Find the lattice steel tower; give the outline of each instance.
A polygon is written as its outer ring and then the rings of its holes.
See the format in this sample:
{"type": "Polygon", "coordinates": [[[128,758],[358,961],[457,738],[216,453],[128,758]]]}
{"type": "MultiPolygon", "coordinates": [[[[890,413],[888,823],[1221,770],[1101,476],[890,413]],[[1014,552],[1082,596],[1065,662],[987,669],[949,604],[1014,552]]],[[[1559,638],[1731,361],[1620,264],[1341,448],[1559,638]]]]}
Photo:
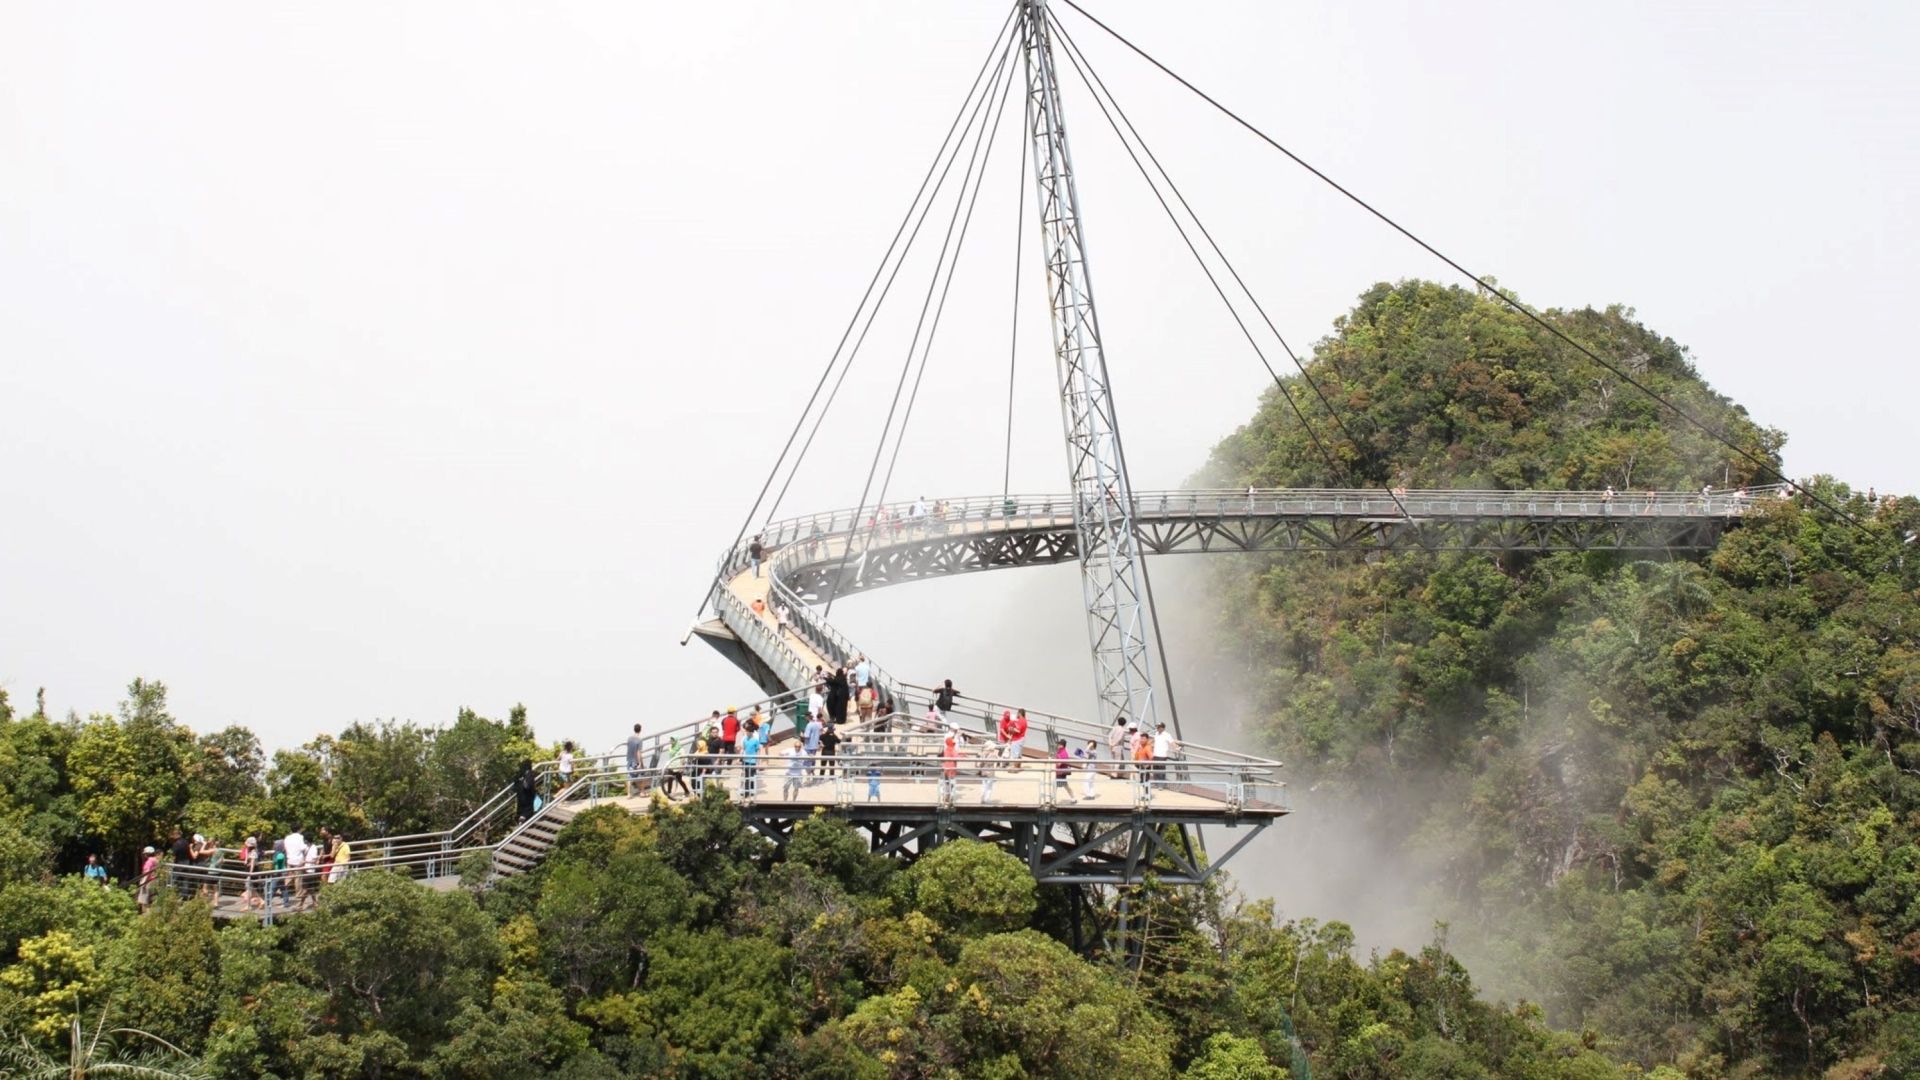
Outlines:
{"type": "Polygon", "coordinates": [[[1021,15],[1027,88],[1026,117],[1033,158],[1063,418],[1083,586],[1101,713],[1105,721],[1121,715],[1150,726],[1156,714],[1152,671],[1146,635],[1147,602],[1143,590],[1130,483],[1125,470],[1088,268],[1085,238],[1069,154],[1045,0],[1024,0],[1021,15]]]}

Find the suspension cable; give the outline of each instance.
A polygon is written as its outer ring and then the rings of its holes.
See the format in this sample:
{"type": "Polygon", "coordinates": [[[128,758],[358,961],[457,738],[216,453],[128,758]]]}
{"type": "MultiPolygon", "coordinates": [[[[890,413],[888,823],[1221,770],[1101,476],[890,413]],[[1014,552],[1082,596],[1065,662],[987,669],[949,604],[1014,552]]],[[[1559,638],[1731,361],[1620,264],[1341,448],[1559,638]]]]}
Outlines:
{"type": "Polygon", "coordinates": [[[1760,470],[1805,494],[1812,502],[1861,530],[1866,526],[1850,513],[1789,478],[1774,465],[1735,442],[1725,434],[1559,329],[1527,306],[1519,302],[1336,181],[1090,13],[1073,0],[1061,0],[1122,45],[1375,218],[1571,348],[1642,393],[1760,470]]]}
{"type": "Polygon", "coordinates": [[[1014,426],[1015,385],[1020,299],[1020,288],[1023,251],[1027,157],[1024,144],[1031,132],[1031,105],[1023,94],[1023,119],[1022,148],[1016,155],[1019,161],[1019,183],[1016,193],[1016,242],[1014,263],[1012,312],[1010,336],[1006,435],[1003,465],[1003,504],[1010,495],[1011,452],[1014,426]]]}
{"type": "MultiPolygon", "coordinates": [[[[1010,9],[1006,19],[994,37],[993,42],[974,79],[942,142],[902,220],[866,287],[861,299],[842,334],[793,428],[786,440],[752,506],[746,515],[732,545],[736,549],[744,537],[793,446],[794,442],[827,381],[839,361],[843,349],[884,270],[899,244],[900,240],[941,160],[947,156],[947,148],[953,141],[961,119],[966,114],[999,47],[1001,37],[1008,36],[1019,8],[1017,4],[1010,9]]],[[[720,578],[718,572],[701,600],[695,618],[704,610],[720,578]]],[[[787,483],[791,484],[792,476],[790,472],[787,483]]],[[[810,435],[806,445],[812,445],[810,435]]],[[[804,446],[799,456],[806,454],[804,446]]],[[[781,498],[787,489],[783,486],[781,498]]],[[[796,470],[799,458],[795,457],[796,470]]],[[[841,380],[846,375],[842,370],[841,380]]],[[[835,383],[835,394],[839,384],[835,383]]]]}
{"type": "MultiPolygon", "coordinates": [[[[1298,405],[1287,392],[1282,379],[1267,358],[1258,341],[1170,206],[1103,101],[1068,40],[1068,47],[1062,50],[1130,158],[1231,317],[1272,379],[1316,449],[1334,472],[1345,472],[1322,441],[1298,405]]],[[[1056,30],[1061,29],[1056,18],[1052,23],[1056,30]]]]}
{"type": "MultiPolygon", "coordinates": [[[[843,574],[853,552],[853,538],[857,536],[884,450],[900,405],[900,401],[933,297],[933,287],[931,283],[923,303],[918,322],[897,382],[860,498],[850,523],[851,530],[835,575],[843,574]]],[[[951,246],[956,225],[965,202],[966,189],[977,158],[970,158],[967,172],[963,176],[939,255],[936,259],[934,282],[938,281],[939,271],[951,246]]],[[[1011,53],[1013,41],[1011,36],[990,79],[989,87],[996,85],[1011,53]]],[[[986,122],[977,108],[975,117],[981,120],[980,138],[984,137],[986,122]]],[[[822,616],[830,615],[834,596],[830,594],[822,616]]],[[[992,97],[991,88],[979,103],[983,105],[992,97]]],[[[974,155],[978,154],[979,142],[976,137],[974,155]]],[[[967,130],[974,130],[970,119],[967,130]]]]}
{"type": "MultiPolygon", "coordinates": [[[[980,71],[961,110],[948,134],[950,141],[958,128],[959,138],[951,142],[953,149],[951,157],[946,154],[948,144],[944,143],[933,165],[937,168],[942,158],[946,161],[924,205],[917,203],[919,215],[901,250],[900,258],[896,261],[873,307],[867,311],[865,321],[828,396],[825,404],[814,418],[812,427],[778,494],[769,508],[767,518],[769,523],[777,512],[798,473],[799,464],[813,444],[873,326],[880,310],[905,264],[906,256],[932,211],[939,193],[944,187],[953,165],[957,162],[982,104],[991,96],[991,79],[985,84],[985,92],[977,100],[973,94],[983,88],[981,81],[1002,45],[997,37],[995,43],[980,71]],[[967,117],[966,125],[962,128],[959,122],[962,116],[967,117]]],[[[923,179],[922,190],[927,186],[923,179]]],[[[860,315],[856,311],[856,322],[860,315]]]]}
{"type": "MultiPolygon", "coordinates": [[[[900,424],[895,435],[893,451],[876,500],[876,506],[885,503],[899,454],[917,401],[917,397],[958,265],[991,158],[1015,73],[1010,63],[991,131],[984,132],[984,155],[979,157],[978,168],[973,171],[973,190],[966,203],[965,216],[960,225],[953,256],[946,273],[921,352],[921,358],[900,424]]],[[[975,153],[980,154],[982,143],[976,140],[975,153]]],[[[964,181],[961,193],[966,194],[964,181]]],[[[929,296],[933,286],[930,282],[929,296]]]]}
{"type": "MultiPolygon", "coordinates": [[[[1337,465],[1275,371],[1198,249],[1114,119],[1117,114],[1165,183],[1277,341],[1356,455],[1363,453],[1362,447],[1257,299],[1131,121],[1059,20],[1048,16],[1066,44],[1064,52],[1137,169],[1261,361],[1283,397],[1332,471],[1346,473],[1351,483],[1355,478],[1354,469],[1337,465]],[[1101,94],[1113,105],[1110,113],[1101,94]]],[[[1391,484],[1385,491],[1416,536],[1422,529],[1391,484]]]]}

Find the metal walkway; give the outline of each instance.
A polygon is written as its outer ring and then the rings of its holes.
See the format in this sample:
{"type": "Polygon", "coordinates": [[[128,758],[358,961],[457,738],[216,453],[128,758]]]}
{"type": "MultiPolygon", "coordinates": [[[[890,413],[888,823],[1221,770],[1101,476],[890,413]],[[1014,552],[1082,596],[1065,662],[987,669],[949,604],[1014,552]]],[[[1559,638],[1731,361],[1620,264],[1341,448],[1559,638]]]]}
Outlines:
{"type": "MultiPolygon", "coordinates": [[[[1750,508],[1776,496],[1777,488],[1725,493],[1495,491],[1265,490],[1148,492],[1136,495],[1134,513],[1141,547],[1154,554],[1218,552],[1460,550],[1504,552],[1611,551],[1655,554],[1707,550],[1750,508]]],[[[754,576],[745,544],[722,555],[712,602],[718,617],[695,631],[743,668],[770,694],[811,684],[816,669],[849,662],[862,652],[819,617],[812,606],[842,595],[930,577],[1074,561],[1080,556],[1070,495],[973,498],[885,505],[859,513],[843,510],[771,523],[760,536],[767,557],[762,576],[754,576]],[[785,605],[791,633],[778,633],[777,613],[785,605]]],[[[924,705],[924,692],[886,680],[898,700],[924,705]]]]}
{"type": "MultiPolygon", "coordinates": [[[[1151,875],[1170,884],[1201,882],[1287,810],[1277,761],[1191,743],[1166,767],[1111,759],[1102,725],[1030,709],[1026,754],[1017,760],[998,756],[989,734],[1001,713],[1016,706],[969,695],[947,717],[964,746],[958,760],[942,759],[945,727],[928,723],[934,691],[871,669],[887,705],[871,720],[850,722],[833,768],[808,759],[792,777],[795,728],[818,672],[851,662],[863,652],[822,618],[813,605],[830,597],[929,577],[1068,561],[1079,557],[1070,497],[1018,496],[888,505],[860,515],[844,511],[777,522],[762,535],[765,559],[757,573],[745,545],[724,554],[711,602],[718,616],[694,631],[737,663],[771,696],[740,710],[769,724],[772,743],[755,769],[732,757],[673,766],[662,753],[670,737],[689,745],[704,719],[649,733],[654,749],[643,770],[629,775],[622,750],[582,758],[572,784],[559,788],[553,761],[537,766],[548,800],[528,821],[517,820],[511,791],[497,792],[450,829],[409,836],[354,839],[349,873],[376,867],[404,873],[436,888],[523,872],[538,864],[565,822],[596,804],[647,813],[668,796],[669,774],[726,791],[753,829],[780,846],[798,821],[824,811],[863,830],[875,851],[909,859],[955,837],[998,843],[1020,857],[1042,883],[1123,885],[1151,875]],[[1189,825],[1225,828],[1211,857],[1196,854],[1189,825]],[[1095,748],[1063,770],[1047,754],[1064,739],[1073,749],[1095,748]]],[[[1153,492],[1136,496],[1135,516],[1141,548],[1151,553],[1424,550],[1673,552],[1705,549],[1772,489],[1737,494],[1429,491],[1314,491],[1286,490],[1153,492]]],[[[293,914],[288,901],[325,890],[327,875],[251,873],[230,866],[217,871],[167,867],[168,886],[209,895],[222,917],[256,917],[271,888],[280,915],[293,914]]]]}

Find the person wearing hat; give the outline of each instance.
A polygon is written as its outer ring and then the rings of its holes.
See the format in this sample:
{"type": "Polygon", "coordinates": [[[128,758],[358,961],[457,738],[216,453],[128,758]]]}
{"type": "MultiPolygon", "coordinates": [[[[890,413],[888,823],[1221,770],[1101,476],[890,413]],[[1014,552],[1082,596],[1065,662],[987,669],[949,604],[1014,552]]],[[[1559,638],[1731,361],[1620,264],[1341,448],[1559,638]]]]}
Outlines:
{"type": "Polygon", "coordinates": [[[258,836],[247,836],[244,841],[239,856],[240,869],[245,874],[242,901],[244,906],[251,909],[258,909],[261,905],[260,897],[256,894],[253,886],[254,874],[261,859],[258,836]]]}
{"type": "Polygon", "coordinates": [[[1152,743],[1152,753],[1154,761],[1154,771],[1157,777],[1163,780],[1168,776],[1170,762],[1175,752],[1175,741],[1164,722],[1156,723],[1156,728],[1152,743]]]}
{"type": "Polygon", "coordinates": [[[159,860],[156,850],[151,844],[143,848],[139,874],[137,878],[136,902],[140,913],[145,914],[151,905],[153,884],[157,876],[159,860]]]}

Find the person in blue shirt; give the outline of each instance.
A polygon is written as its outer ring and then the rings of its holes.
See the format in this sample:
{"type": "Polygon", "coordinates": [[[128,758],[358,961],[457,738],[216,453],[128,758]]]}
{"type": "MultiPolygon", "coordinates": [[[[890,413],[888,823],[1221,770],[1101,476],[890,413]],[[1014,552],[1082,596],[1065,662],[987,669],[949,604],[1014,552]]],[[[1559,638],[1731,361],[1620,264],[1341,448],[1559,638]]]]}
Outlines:
{"type": "Polygon", "coordinates": [[[804,751],[808,758],[807,768],[810,773],[817,768],[817,760],[820,750],[824,726],[819,712],[814,712],[804,728],[803,739],[804,751]]]}
{"type": "Polygon", "coordinates": [[[751,731],[741,744],[740,751],[742,762],[742,794],[744,798],[751,799],[755,797],[757,765],[758,756],[767,743],[766,727],[760,727],[751,731]]]}
{"type": "Polygon", "coordinates": [[[106,868],[98,860],[98,855],[89,854],[84,869],[85,880],[91,883],[97,884],[103,888],[108,886],[108,877],[106,868]]]}

